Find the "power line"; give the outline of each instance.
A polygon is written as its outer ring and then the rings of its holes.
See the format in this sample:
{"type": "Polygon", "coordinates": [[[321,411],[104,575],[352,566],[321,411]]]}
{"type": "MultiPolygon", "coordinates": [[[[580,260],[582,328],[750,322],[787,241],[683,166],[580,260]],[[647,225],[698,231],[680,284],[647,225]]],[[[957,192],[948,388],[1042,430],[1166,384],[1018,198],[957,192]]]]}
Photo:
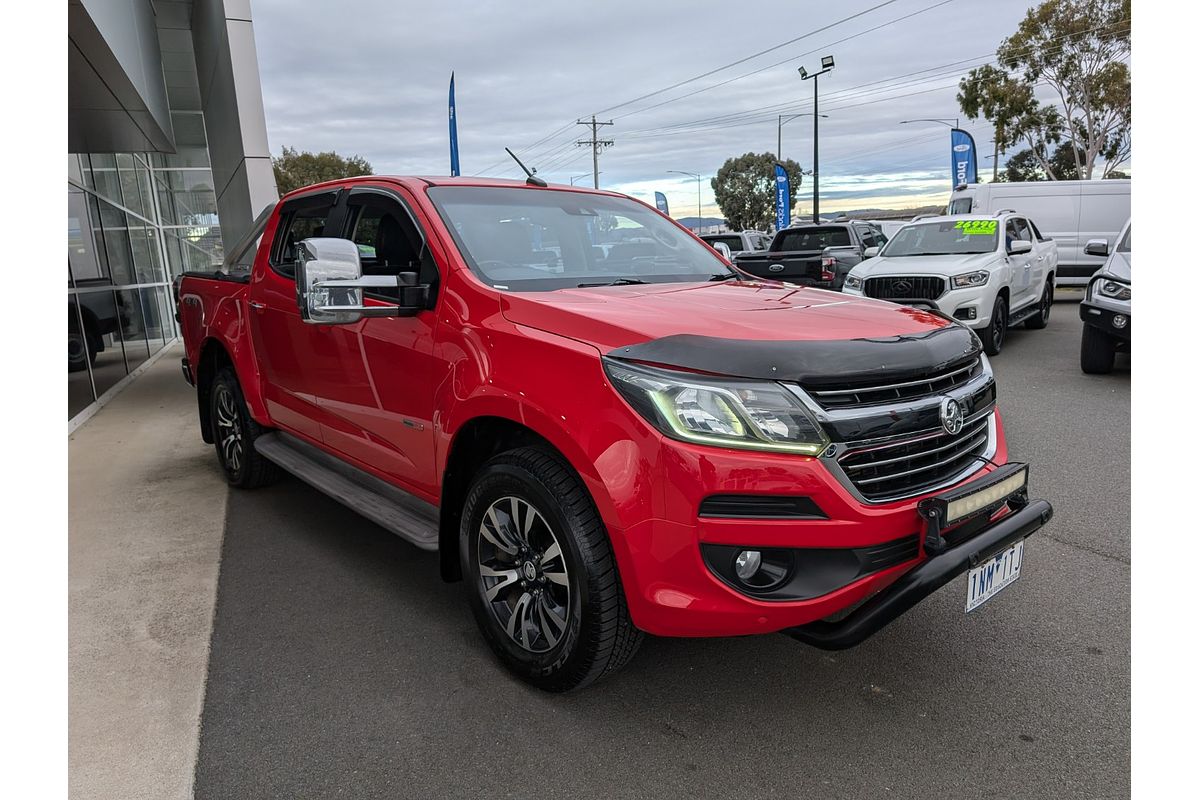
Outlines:
{"type": "Polygon", "coordinates": [[[886,0],[886,1],[784,42],[742,58],[730,63],[638,97],[600,110],[594,113],[601,114],[630,105],[655,96],[746,62],[837,26],[892,4],[898,0],[886,0]]]}
{"type": "Polygon", "coordinates": [[[942,0],[934,4],[851,35],[798,55],[784,59],[754,70],[664,101],[640,109],[636,109],[617,116],[616,119],[620,119],[657,108],[728,84],[760,73],[854,39],[873,32],[955,1],[953,0],[942,0]]]}

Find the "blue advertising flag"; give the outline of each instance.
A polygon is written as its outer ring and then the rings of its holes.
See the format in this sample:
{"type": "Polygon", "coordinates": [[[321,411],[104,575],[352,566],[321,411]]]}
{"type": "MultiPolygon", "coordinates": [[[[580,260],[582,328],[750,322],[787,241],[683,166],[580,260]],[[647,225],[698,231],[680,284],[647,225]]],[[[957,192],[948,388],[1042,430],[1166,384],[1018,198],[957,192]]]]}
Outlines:
{"type": "Polygon", "coordinates": [[[786,171],[782,165],[777,163],[775,167],[776,195],[776,229],[781,230],[789,226],[790,220],[790,182],[786,171]]]}
{"type": "Polygon", "coordinates": [[[454,73],[452,72],[449,88],[449,132],[450,154],[450,176],[460,176],[458,146],[458,140],[456,118],[454,73]]]}
{"type": "Polygon", "coordinates": [[[951,150],[953,187],[968,183],[978,183],[976,146],[972,136],[968,132],[954,127],[951,132],[951,150]]]}
{"type": "Polygon", "coordinates": [[[656,191],[655,193],[655,201],[657,209],[662,213],[669,216],[669,211],[668,202],[664,194],[656,191]]]}

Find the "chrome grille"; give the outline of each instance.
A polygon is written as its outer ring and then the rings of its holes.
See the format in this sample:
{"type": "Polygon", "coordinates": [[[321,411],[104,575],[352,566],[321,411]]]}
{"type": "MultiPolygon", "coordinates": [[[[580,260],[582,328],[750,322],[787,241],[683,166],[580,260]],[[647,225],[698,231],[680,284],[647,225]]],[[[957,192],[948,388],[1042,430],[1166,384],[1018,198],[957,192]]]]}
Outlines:
{"type": "Polygon", "coordinates": [[[809,395],[826,409],[861,407],[945,393],[964,385],[980,374],[983,369],[981,358],[976,357],[967,362],[952,366],[943,371],[925,377],[884,384],[813,389],[805,387],[809,395]]]}
{"type": "Polygon", "coordinates": [[[990,412],[965,425],[957,435],[935,432],[857,448],[853,446],[838,458],[838,463],[851,482],[866,499],[873,502],[882,502],[909,497],[947,485],[973,465],[982,466],[981,457],[986,454],[990,443],[990,412]]]}
{"type": "Polygon", "coordinates": [[[900,277],[884,277],[868,278],[865,282],[863,291],[865,295],[872,298],[898,301],[919,299],[928,300],[937,300],[946,290],[946,282],[944,278],[935,276],[902,276],[900,277]]]}

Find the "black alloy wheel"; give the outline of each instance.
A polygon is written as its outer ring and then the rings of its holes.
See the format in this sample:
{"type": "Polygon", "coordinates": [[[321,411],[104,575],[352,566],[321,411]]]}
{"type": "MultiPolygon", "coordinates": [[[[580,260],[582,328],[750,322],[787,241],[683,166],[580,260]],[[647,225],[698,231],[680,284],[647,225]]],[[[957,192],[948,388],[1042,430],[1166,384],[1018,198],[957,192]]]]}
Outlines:
{"type": "Polygon", "coordinates": [[[1047,325],[1049,321],[1054,299],[1054,288],[1052,279],[1048,279],[1044,286],[1043,292],[1039,300],[1039,312],[1025,322],[1025,326],[1029,329],[1044,329],[1047,325]]]}
{"type": "Polygon", "coordinates": [[[982,338],[986,355],[993,356],[999,354],[1002,348],[1006,335],[1008,324],[1008,306],[1004,295],[999,295],[996,300],[988,327],[983,331],[982,338]]]}
{"type": "Polygon", "coordinates": [[[271,482],[278,473],[278,468],[255,450],[254,440],[265,431],[250,416],[235,373],[227,367],[219,371],[212,382],[209,399],[211,428],[218,459],[228,483],[239,488],[254,488],[271,482]]]}
{"type": "Polygon", "coordinates": [[[488,507],[478,528],[477,557],[482,591],[496,620],[513,642],[530,653],[546,653],[558,643],[566,630],[571,598],[569,575],[563,551],[554,532],[537,510],[522,498],[506,496],[496,500],[488,507]]]}

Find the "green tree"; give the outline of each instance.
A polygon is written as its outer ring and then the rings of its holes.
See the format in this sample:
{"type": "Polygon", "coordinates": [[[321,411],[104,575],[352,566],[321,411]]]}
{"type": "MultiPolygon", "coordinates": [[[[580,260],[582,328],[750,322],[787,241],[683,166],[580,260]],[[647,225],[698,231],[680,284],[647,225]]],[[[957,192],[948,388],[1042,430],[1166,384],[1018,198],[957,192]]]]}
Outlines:
{"type": "Polygon", "coordinates": [[[748,153],[728,159],[710,181],[715,197],[728,226],[733,230],[765,230],[775,225],[775,163],[781,163],[788,175],[790,185],[789,218],[802,180],[801,166],[793,160],[778,161],[772,153],[748,153]]]}
{"type": "Polygon", "coordinates": [[[1099,161],[1106,176],[1131,154],[1131,111],[1130,70],[1123,61],[1130,53],[1130,0],[1048,0],[1029,10],[1014,34],[1003,41],[997,51],[999,66],[986,65],[972,70],[960,81],[958,101],[963,112],[973,120],[981,116],[992,123],[998,149],[1004,151],[1021,144],[1030,152],[1021,162],[1033,161],[1048,180],[1061,180],[1061,165],[1053,163],[1060,143],[1064,143],[1075,177],[1091,179],[1099,161]],[[1052,102],[1039,102],[1034,95],[1034,86],[1045,84],[1057,99],[1052,102]]]}
{"type": "MultiPolygon", "coordinates": [[[[1007,161],[1004,172],[1005,180],[1009,182],[1044,181],[1052,179],[1032,150],[1026,149],[1020,151],[1007,161]]],[[[1077,151],[1072,153],[1070,145],[1065,143],[1059,145],[1053,152],[1048,161],[1051,170],[1056,180],[1080,180],[1077,163],[1084,157],[1077,151]]]]}
{"type": "Polygon", "coordinates": [[[357,155],[345,158],[332,151],[317,153],[303,152],[284,146],[281,156],[272,159],[275,178],[278,190],[281,195],[302,187],[326,181],[349,177],[372,174],[372,168],[369,162],[357,155]]]}

